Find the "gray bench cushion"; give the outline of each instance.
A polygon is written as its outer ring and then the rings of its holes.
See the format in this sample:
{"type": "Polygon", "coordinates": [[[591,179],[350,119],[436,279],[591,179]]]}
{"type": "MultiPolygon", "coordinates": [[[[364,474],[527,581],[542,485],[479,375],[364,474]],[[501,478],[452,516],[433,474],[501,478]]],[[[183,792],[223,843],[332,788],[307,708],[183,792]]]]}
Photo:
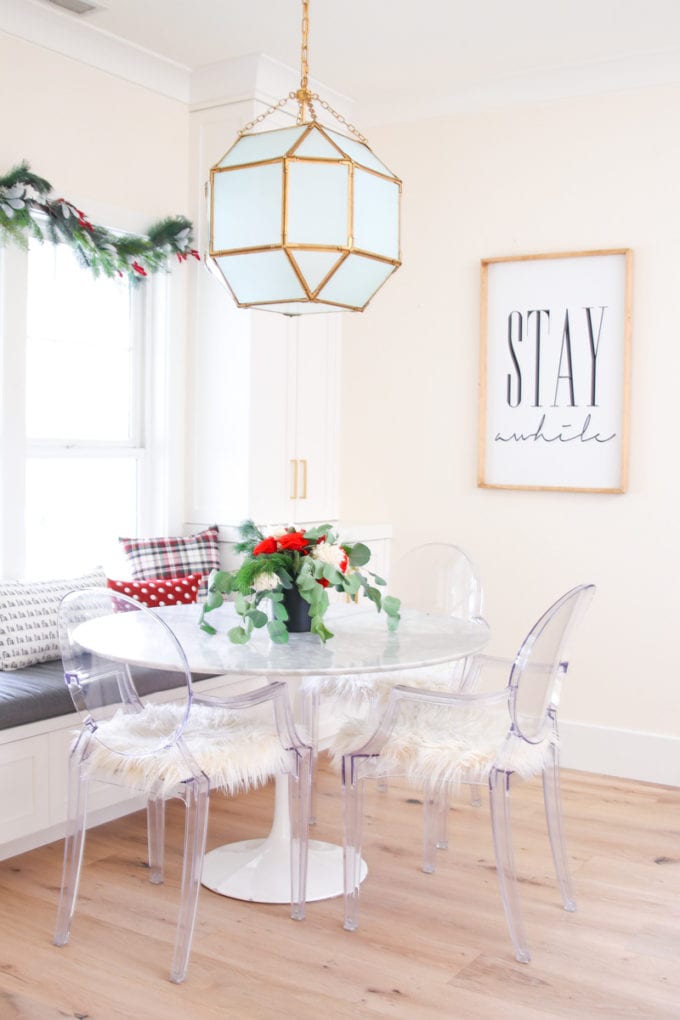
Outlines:
{"type": "Polygon", "coordinates": [[[8,672],[0,672],[0,730],[67,714],[75,711],[71,697],[65,683],[61,660],[54,660],[28,666],[16,671],[8,672]]]}
{"type": "MultiPolygon", "coordinates": [[[[64,679],[61,660],[53,660],[10,672],[0,671],[0,730],[69,714],[75,712],[72,700],[64,679]]],[[[138,668],[133,671],[136,687],[141,696],[163,690],[168,690],[184,686],[184,677],[176,672],[162,672],[138,668]]],[[[196,676],[196,680],[207,678],[196,676]]]]}

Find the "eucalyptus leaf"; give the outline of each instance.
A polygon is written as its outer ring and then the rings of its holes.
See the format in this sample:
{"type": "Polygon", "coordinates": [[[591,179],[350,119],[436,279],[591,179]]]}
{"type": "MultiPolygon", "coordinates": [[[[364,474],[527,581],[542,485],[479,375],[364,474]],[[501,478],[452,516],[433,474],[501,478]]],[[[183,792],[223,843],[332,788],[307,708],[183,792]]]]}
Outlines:
{"type": "Polygon", "coordinates": [[[333,637],[333,633],[327,628],[323,622],[323,619],[319,616],[313,616],[311,623],[311,632],[317,634],[321,639],[324,644],[329,639],[333,637]]]}
{"type": "Polygon", "coordinates": [[[215,570],[211,572],[208,583],[209,589],[226,594],[230,593],[233,590],[232,585],[232,578],[231,574],[225,571],[215,570]]]}
{"type": "Polygon", "coordinates": [[[235,608],[238,615],[243,616],[246,614],[249,608],[249,605],[244,596],[238,591],[235,595],[234,602],[235,608]]]}
{"type": "Polygon", "coordinates": [[[314,527],[305,531],[305,535],[308,540],[315,542],[323,536],[328,537],[332,532],[332,527],[328,522],[314,527]]]}
{"type": "Polygon", "coordinates": [[[365,588],[365,594],[377,607],[380,611],[381,603],[381,595],[378,589],[367,585],[365,588]]]}
{"type": "Polygon", "coordinates": [[[282,602],[278,602],[273,605],[275,620],[280,621],[285,621],[289,618],[289,614],[285,606],[282,602]]]}
{"type": "Polygon", "coordinates": [[[206,633],[212,635],[217,635],[217,630],[203,619],[202,619],[200,623],[200,628],[206,633]]]}
{"type": "Polygon", "coordinates": [[[260,610],[252,609],[247,612],[246,616],[251,622],[254,628],[262,628],[267,624],[268,620],[267,614],[260,610]]]}
{"type": "Polygon", "coordinates": [[[371,554],[369,549],[364,543],[358,543],[351,547],[349,554],[349,561],[352,566],[356,568],[365,565],[370,559],[371,554]]]}
{"type": "Polygon", "coordinates": [[[249,633],[242,627],[234,627],[228,631],[228,636],[232,643],[237,644],[245,644],[249,638],[249,633]]]}
{"type": "Polygon", "coordinates": [[[393,596],[386,596],[383,600],[383,607],[386,613],[390,616],[398,615],[401,604],[401,600],[393,596]]]}
{"type": "Polygon", "coordinates": [[[268,621],[267,628],[271,640],[275,643],[280,644],[284,644],[288,643],[288,631],[283,623],[280,620],[268,621]]]}
{"type": "Polygon", "coordinates": [[[223,605],[224,600],[223,595],[217,591],[209,591],[204,605],[207,612],[218,608],[223,605]]]}

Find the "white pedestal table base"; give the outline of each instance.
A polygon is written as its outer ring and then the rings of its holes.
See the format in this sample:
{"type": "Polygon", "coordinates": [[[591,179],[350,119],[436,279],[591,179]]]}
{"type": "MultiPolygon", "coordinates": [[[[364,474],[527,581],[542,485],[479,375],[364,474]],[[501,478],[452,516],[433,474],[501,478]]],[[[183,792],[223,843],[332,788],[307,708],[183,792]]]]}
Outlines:
{"type": "MultiPolygon", "coordinates": [[[[288,807],[287,776],[276,777],[274,816],[271,832],[265,839],[252,839],[221,846],[205,854],[202,878],[202,884],[218,894],[246,901],[269,903],[290,903],[290,833],[288,807]]],[[[340,845],[310,839],[308,847],[307,901],[311,902],[343,895],[343,851],[340,845]]],[[[362,860],[361,881],[365,879],[368,868],[362,860]]]]}

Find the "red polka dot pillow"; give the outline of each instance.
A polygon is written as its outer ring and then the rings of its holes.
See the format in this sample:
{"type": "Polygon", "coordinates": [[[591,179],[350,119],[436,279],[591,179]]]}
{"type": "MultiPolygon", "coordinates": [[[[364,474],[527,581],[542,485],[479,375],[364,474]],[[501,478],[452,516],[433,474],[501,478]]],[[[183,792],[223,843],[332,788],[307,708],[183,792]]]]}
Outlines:
{"type": "Polygon", "coordinates": [[[143,580],[107,580],[107,586],[112,589],[152,608],[157,607],[196,603],[202,574],[201,572],[172,578],[155,578],[143,580]]]}

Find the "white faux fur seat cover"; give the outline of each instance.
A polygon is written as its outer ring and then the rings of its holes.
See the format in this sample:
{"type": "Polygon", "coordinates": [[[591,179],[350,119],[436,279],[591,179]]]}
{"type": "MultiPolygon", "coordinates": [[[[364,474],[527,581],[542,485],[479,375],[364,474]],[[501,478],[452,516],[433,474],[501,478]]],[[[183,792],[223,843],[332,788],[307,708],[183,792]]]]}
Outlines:
{"type": "MultiPolygon", "coordinates": [[[[510,718],[507,705],[502,703],[487,707],[451,707],[424,703],[404,702],[393,730],[379,755],[366,761],[364,775],[371,776],[400,775],[419,786],[455,785],[460,783],[485,784],[493,767],[517,773],[525,778],[541,772],[551,758],[552,733],[538,744],[531,744],[516,736],[508,740],[510,718]]],[[[333,764],[338,768],[343,755],[359,749],[369,740],[376,727],[375,715],[347,719],[332,742],[330,749],[333,764]]]]}
{"type": "Polygon", "coordinates": [[[409,670],[392,670],[376,673],[347,674],[337,675],[332,674],[306,678],[302,685],[303,690],[315,690],[327,701],[332,700],[345,703],[350,710],[370,702],[384,702],[395,685],[399,684],[414,687],[448,691],[457,689],[463,666],[463,660],[409,670]]]}
{"type": "MultiPolygon", "coordinates": [[[[280,740],[274,725],[247,717],[249,713],[198,704],[194,704],[182,736],[182,742],[198,766],[209,777],[211,788],[234,794],[266,782],[275,774],[288,771],[290,759],[280,740]]],[[[94,774],[148,793],[160,782],[164,793],[191,776],[177,743],[149,755],[149,748],[162,744],[164,736],[171,737],[181,720],[186,707],[184,703],[146,705],[142,712],[127,713],[119,712],[109,720],[100,724],[87,754],[86,766],[94,774]]]]}

